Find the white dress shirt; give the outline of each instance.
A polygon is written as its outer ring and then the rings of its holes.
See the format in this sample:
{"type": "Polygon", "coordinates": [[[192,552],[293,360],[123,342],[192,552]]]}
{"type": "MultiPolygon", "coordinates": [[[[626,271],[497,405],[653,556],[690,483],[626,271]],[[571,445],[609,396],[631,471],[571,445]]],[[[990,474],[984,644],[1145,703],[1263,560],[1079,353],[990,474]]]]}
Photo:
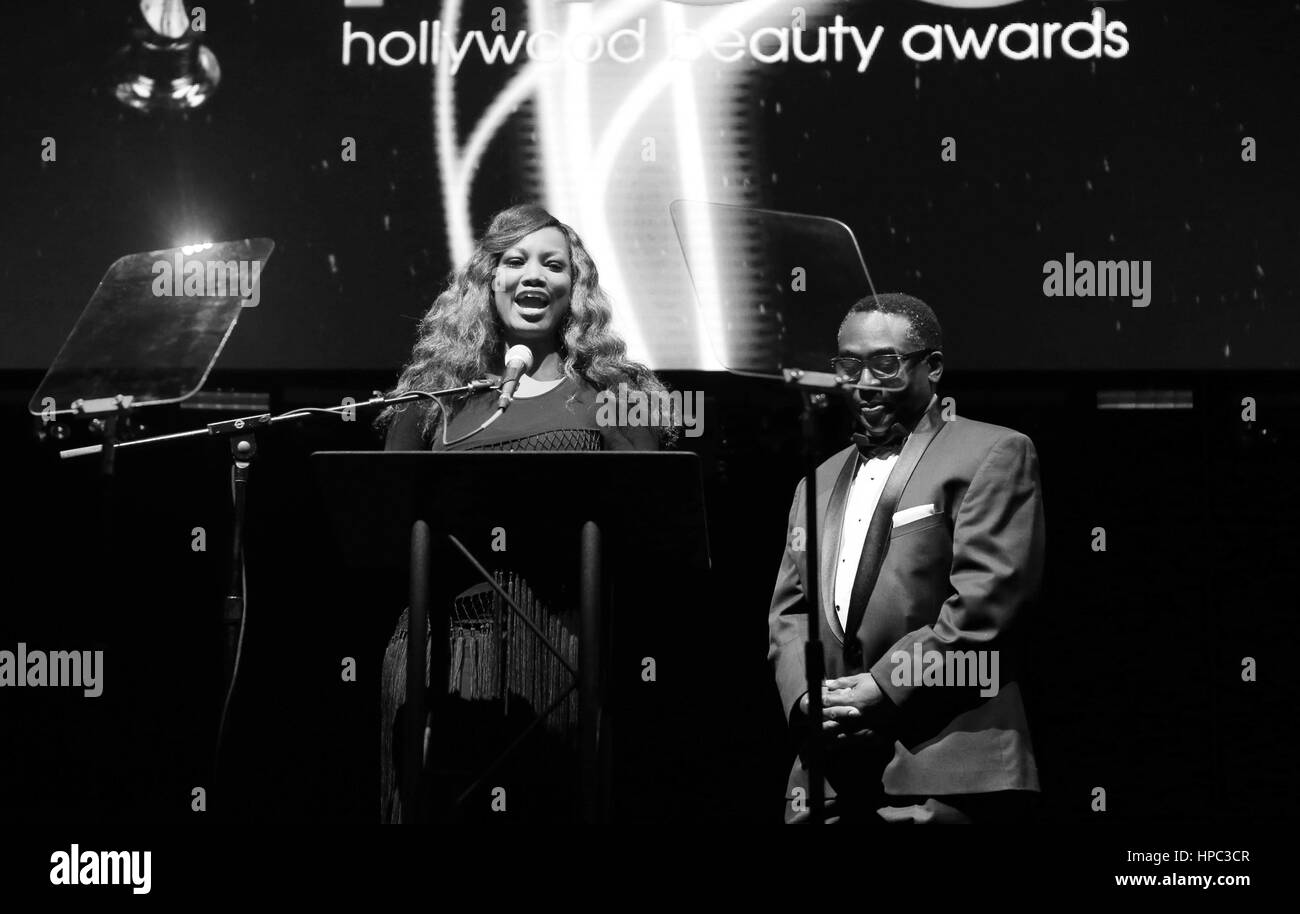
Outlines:
{"type": "MultiPolygon", "coordinates": [[[[835,571],[834,588],[834,605],[842,628],[846,627],[852,590],[869,526],[886,483],[909,433],[899,444],[899,450],[891,454],[863,460],[859,454],[854,457],[858,464],[848,492],[841,531],[840,552],[835,571]]],[[[938,395],[932,395],[927,411],[934,406],[938,395]]],[[[846,632],[846,637],[856,634],[846,632]]]]}
{"type": "Polygon", "coordinates": [[[889,475],[900,454],[896,453],[864,460],[855,455],[858,465],[848,492],[842,526],[839,558],[836,568],[834,588],[834,605],[843,629],[846,625],[851,594],[869,526],[889,475]]]}

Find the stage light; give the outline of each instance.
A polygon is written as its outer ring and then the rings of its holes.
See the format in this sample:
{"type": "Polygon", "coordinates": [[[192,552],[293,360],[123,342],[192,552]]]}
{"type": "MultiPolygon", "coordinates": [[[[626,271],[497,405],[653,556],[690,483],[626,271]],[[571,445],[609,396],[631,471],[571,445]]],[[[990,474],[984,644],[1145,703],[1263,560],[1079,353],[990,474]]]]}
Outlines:
{"type": "Polygon", "coordinates": [[[146,112],[197,109],[210,98],[220,81],[220,68],[214,54],[199,40],[204,14],[198,7],[191,14],[183,0],[140,0],[133,26],[131,42],[118,51],[113,60],[114,93],[119,102],[133,109],[146,112]]]}

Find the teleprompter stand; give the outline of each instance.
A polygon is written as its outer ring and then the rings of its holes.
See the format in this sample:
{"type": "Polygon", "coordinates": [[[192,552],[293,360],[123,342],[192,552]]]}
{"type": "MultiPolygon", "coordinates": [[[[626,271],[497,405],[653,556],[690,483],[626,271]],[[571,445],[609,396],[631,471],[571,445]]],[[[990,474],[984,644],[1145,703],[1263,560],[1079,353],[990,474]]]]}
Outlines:
{"type": "MultiPolygon", "coordinates": [[[[244,499],[249,467],[256,452],[251,426],[242,419],[176,435],[134,438],[136,416],[142,408],[182,403],[201,389],[244,310],[257,306],[257,281],[275,245],[269,238],[249,238],[238,241],[209,243],[130,254],[120,258],[109,267],[28,405],[30,413],[41,418],[46,429],[61,429],[56,441],[67,435],[66,420],[85,419],[103,443],[61,451],[62,458],[98,456],[101,476],[100,555],[106,555],[111,533],[115,458],[124,451],[194,436],[223,436],[230,439],[235,516],[232,547],[231,588],[224,605],[225,633],[224,676],[228,697],[235,672],[236,643],[243,616],[243,534],[244,499]]],[[[225,719],[224,708],[218,739],[218,753],[225,719]]]]}
{"type": "Polygon", "coordinates": [[[824,771],[827,749],[821,729],[825,660],[821,632],[821,604],[816,472],[819,462],[817,416],[832,396],[848,394],[857,384],[825,371],[808,370],[808,366],[825,366],[835,352],[839,325],[851,304],[875,290],[857,241],[848,225],[823,217],[701,201],[675,200],[669,208],[699,306],[700,318],[719,363],[736,376],[780,381],[802,398],[800,425],[807,513],[804,520],[807,578],[803,581],[807,627],[804,651],[808,702],[807,731],[802,753],[809,782],[809,820],[824,822],[824,771]]]}
{"type": "MultiPolygon", "coordinates": [[[[488,548],[495,528],[525,530],[537,524],[538,503],[511,480],[544,481],[548,538],[572,545],[578,555],[580,628],[578,669],[560,661],[574,677],[579,695],[582,820],[591,823],[608,821],[612,789],[608,735],[611,723],[607,703],[607,659],[602,651],[608,619],[608,574],[624,569],[608,557],[635,554],[638,567],[709,568],[709,553],[699,458],[695,454],[659,452],[450,453],[318,451],[313,458],[339,546],[349,562],[360,568],[388,568],[405,565],[409,571],[410,597],[401,792],[404,821],[418,821],[424,808],[425,641],[432,622],[436,633],[445,630],[446,607],[432,605],[431,588],[436,544],[449,543],[460,558],[466,559],[521,620],[528,621],[473,555],[473,547],[488,548]]],[[[449,675],[436,637],[430,683],[444,689],[449,675]]],[[[476,784],[501,763],[551,709],[544,709],[535,722],[492,763],[476,784]]],[[[475,789],[472,785],[456,802],[462,802],[475,789]]],[[[646,585],[646,581],[627,581],[624,586],[646,585]]]]}

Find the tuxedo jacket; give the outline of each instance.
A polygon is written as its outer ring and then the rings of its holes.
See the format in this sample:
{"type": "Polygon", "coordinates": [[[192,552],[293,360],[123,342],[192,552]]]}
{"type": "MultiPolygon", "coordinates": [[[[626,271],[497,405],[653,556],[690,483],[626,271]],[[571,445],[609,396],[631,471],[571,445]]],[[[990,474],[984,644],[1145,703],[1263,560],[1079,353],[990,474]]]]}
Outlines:
{"type": "MultiPolygon", "coordinates": [[[[920,450],[896,507],[877,578],[855,631],[845,633],[834,606],[834,570],[840,559],[841,530],[848,491],[861,457],[854,445],[834,455],[817,469],[820,637],[824,647],[827,679],[870,671],[887,699],[862,719],[876,735],[874,741],[827,739],[826,796],[858,790],[897,795],[936,796],[1040,788],[1017,674],[1016,620],[1033,601],[1042,577],[1044,524],[1036,451],[1029,437],[1009,429],[960,417],[945,421],[935,401],[905,441],[893,472],[906,472],[909,455],[920,450]],[[997,694],[977,685],[929,684],[912,660],[931,662],[929,653],[961,659],[997,650],[997,694]]],[[[770,656],[787,719],[792,719],[806,690],[805,661],[808,605],[803,592],[809,572],[801,531],[807,519],[802,479],[793,494],[787,541],[769,612],[770,656]]],[[[786,797],[808,796],[806,772],[796,758],[786,797]]]]}

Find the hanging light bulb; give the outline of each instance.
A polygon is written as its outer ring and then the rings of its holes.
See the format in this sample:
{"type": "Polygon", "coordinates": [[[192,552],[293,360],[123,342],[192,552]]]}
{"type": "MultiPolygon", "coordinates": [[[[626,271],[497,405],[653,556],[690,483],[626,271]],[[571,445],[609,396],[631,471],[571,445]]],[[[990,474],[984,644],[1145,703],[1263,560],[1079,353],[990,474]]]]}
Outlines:
{"type": "Polygon", "coordinates": [[[113,62],[115,96],[124,105],[144,112],[195,109],[210,98],[220,81],[220,68],[214,54],[199,39],[183,0],[140,0],[130,43],[119,50],[113,62]]]}

